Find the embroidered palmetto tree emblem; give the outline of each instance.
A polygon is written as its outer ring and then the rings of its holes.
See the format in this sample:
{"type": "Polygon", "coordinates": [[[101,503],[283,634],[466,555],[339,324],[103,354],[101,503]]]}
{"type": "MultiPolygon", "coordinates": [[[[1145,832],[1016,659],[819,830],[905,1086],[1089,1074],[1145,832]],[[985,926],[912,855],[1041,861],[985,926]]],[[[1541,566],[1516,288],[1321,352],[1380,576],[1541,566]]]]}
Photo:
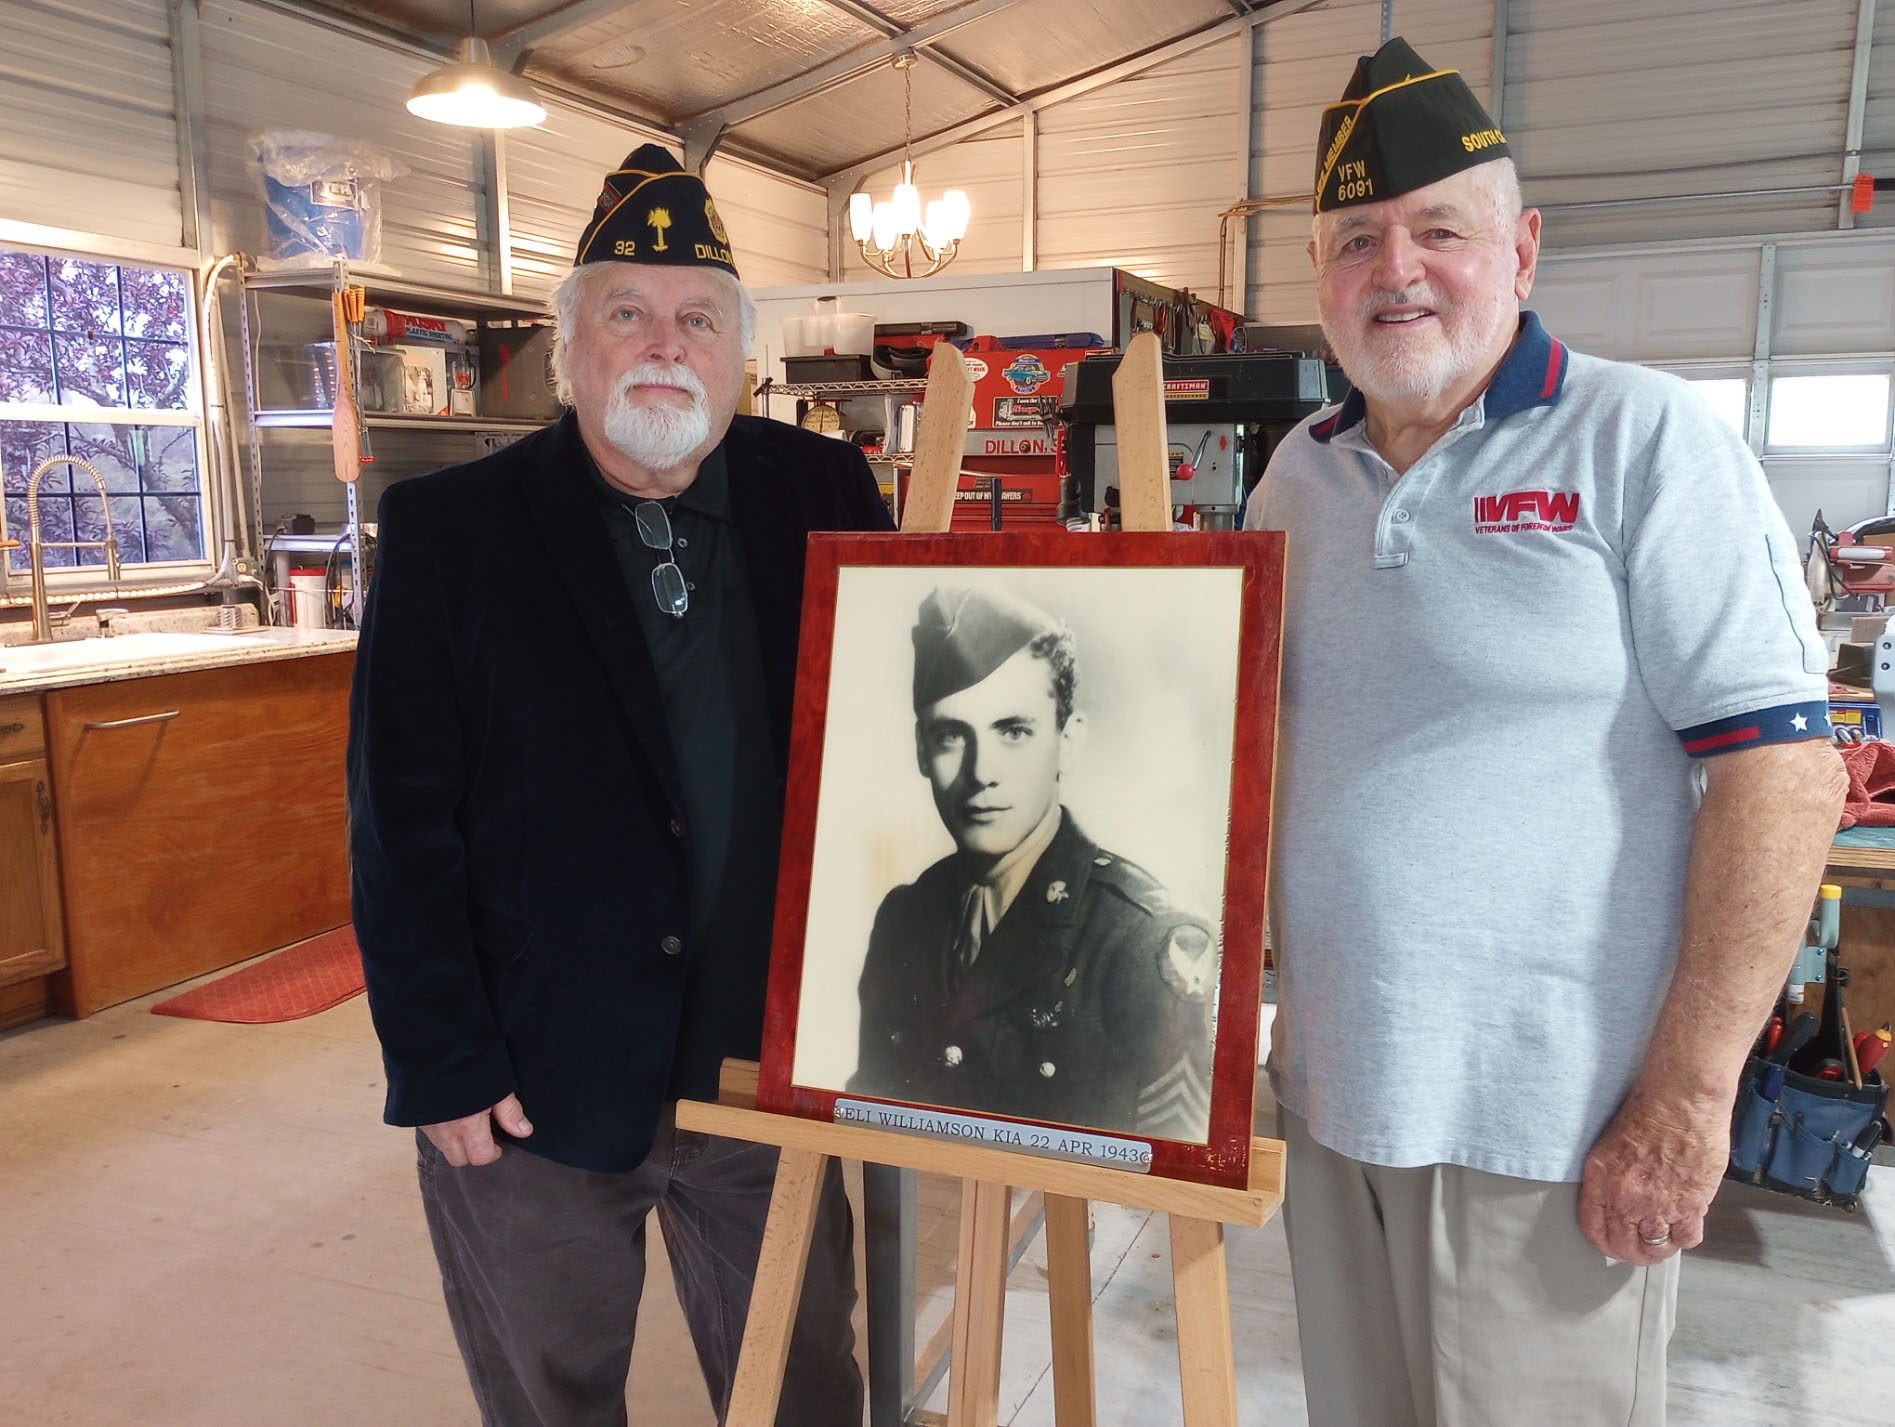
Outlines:
{"type": "Polygon", "coordinates": [[[672,222],[668,209],[660,207],[649,210],[647,218],[648,225],[654,229],[658,236],[655,245],[655,251],[666,251],[665,231],[671,226],[672,222]]]}

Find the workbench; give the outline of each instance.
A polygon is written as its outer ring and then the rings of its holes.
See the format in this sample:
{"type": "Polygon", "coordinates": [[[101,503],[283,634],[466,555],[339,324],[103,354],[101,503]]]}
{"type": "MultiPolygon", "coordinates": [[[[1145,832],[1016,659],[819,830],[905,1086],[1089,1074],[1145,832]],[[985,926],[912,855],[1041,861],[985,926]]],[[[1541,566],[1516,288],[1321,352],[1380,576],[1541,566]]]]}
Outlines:
{"type": "Polygon", "coordinates": [[[1839,947],[1843,964],[1850,972],[1846,1006],[1855,1029],[1866,1029],[1895,1020],[1895,847],[1853,846],[1836,842],[1831,848],[1823,880],[1844,886],[1839,947]]]}

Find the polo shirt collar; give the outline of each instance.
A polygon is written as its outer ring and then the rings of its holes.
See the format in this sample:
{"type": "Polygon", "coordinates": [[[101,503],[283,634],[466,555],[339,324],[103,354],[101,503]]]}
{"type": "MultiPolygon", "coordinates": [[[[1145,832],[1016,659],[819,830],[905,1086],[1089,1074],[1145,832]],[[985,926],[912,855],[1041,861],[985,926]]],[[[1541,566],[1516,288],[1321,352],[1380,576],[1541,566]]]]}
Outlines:
{"type": "MultiPolygon", "coordinates": [[[[702,460],[696,479],[675,499],[675,508],[689,510],[729,524],[732,518],[729,475],[724,442],[720,441],[702,460]]],[[[595,459],[581,442],[581,449],[585,451],[585,464],[596,494],[604,505],[630,510],[640,499],[607,482],[595,459]]]]}
{"type": "MultiPolygon", "coordinates": [[[[1570,355],[1564,344],[1551,337],[1532,310],[1522,312],[1517,336],[1491,382],[1474,404],[1480,406],[1484,421],[1491,422],[1537,406],[1552,406],[1560,400],[1570,355]]],[[[1309,434],[1320,443],[1328,444],[1339,434],[1363,423],[1367,407],[1360,391],[1352,388],[1337,411],[1310,426],[1309,434]]]]}

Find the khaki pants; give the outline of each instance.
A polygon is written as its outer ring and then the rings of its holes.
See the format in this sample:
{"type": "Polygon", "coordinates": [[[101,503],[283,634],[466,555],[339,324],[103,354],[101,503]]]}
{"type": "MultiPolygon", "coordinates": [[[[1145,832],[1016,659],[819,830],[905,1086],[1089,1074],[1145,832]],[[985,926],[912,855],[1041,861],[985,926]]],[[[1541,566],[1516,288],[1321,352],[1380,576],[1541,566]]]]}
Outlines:
{"type": "Polygon", "coordinates": [[[1578,1184],[1525,1181],[1446,1164],[1394,1170],[1351,1160],[1313,1141],[1302,1119],[1279,1107],[1278,1133],[1288,1144],[1285,1222],[1292,1263],[1310,1427],[1661,1427],[1665,1419],[1666,1346],[1675,1322],[1678,1256],[1649,1269],[1608,1262],[1584,1237],[1577,1222],[1578,1184]]]}

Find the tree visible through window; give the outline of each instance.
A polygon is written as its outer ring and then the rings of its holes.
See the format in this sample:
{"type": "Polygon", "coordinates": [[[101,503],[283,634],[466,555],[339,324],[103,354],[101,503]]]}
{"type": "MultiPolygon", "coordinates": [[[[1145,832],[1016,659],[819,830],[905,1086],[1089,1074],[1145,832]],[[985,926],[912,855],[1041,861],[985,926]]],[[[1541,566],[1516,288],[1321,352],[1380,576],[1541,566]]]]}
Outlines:
{"type": "MultiPolygon", "coordinates": [[[[206,548],[199,471],[199,426],[192,393],[191,345],[192,289],[188,273],[0,249],[0,477],[9,533],[24,542],[29,524],[25,498],[30,472],[49,455],[72,455],[95,466],[106,485],[111,519],[125,563],[202,560],[206,548]]],[[[46,540],[102,540],[106,524],[97,489],[83,473],[64,464],[49,471],[40,486],[41,533],[46,540]]],[[[47,549],[48,566],[104,563],[102,551],[47,549]]],[[[14,569],[25,569],[26,553],[7,552],[14,569]]]]}

